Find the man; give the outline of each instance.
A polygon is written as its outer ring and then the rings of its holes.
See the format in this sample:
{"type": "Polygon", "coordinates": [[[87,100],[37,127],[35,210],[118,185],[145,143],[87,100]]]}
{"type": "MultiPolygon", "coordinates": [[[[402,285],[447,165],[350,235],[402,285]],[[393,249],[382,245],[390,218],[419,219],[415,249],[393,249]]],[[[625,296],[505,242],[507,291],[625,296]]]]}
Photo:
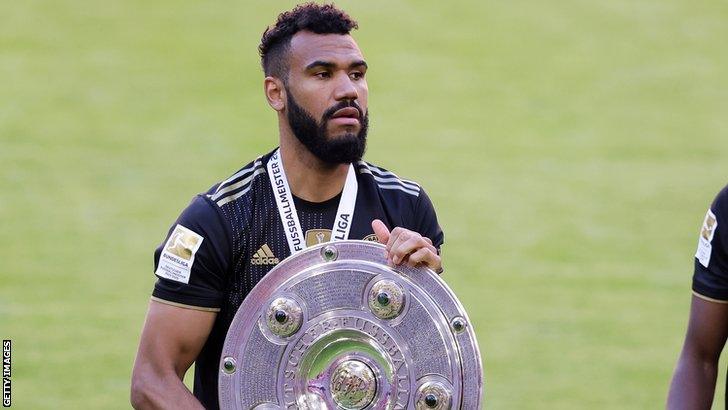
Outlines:
{"type": "Polygon", "coordinates": [[[692,287],[693,291],[687,334],[675,371],[669,391],[667,407],[671,409],[710,409],[713,401],[719,357],[728,336],[728,185],[717,196],[705,216],[699,237],[698,249],[695,256],[695,270],[692,287]]]}
{"type": "Polygon", "coordinates": [[[444,240],[432,204],[422,188],[383,169],[362,161],[368,126],[367,64],[350,33],[358,25],[346,14],[330,5],[305,4],[279,16],[276,24],[264,32],[259,50],[265,75],[264,90],[268,102],[278,115],[280,148],[259,157],[228,178],[194,199],[173,225],[164,243],[155,252],[155,273],[157,277],[133,371],[131,397],[134,408],[217,408],[218,363],[226,333],[239,305],[258,281],[285,257],[320,242],[347,239],[377,240],[386,245],[388,260],[393,264],[425,265],[440,273],[443,269],[438,251],[444,240]],[[194,396],[181,381],[191,363],[195,362],[194,396]]]}

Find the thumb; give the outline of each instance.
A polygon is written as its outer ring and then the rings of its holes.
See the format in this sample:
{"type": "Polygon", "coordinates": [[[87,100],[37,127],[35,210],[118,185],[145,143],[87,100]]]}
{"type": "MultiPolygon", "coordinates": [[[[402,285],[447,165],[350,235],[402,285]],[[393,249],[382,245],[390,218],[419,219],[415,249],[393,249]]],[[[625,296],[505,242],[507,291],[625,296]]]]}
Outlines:
{"type": "Polygon", "coordinates": [[[378,219],[374,219],[371,224],[372,228],[378,239],[381,244],[386,244],[389,240],[390,235],[390,231],[382,221],[378,219]]]}

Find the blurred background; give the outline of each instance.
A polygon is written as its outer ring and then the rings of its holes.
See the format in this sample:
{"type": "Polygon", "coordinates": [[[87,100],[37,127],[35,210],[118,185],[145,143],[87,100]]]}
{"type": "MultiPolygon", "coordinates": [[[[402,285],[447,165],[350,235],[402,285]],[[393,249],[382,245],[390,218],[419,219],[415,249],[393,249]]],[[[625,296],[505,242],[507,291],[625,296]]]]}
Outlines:
{"type": "MultiPolygon", "coordinates": [[[[433,200],[446,235],[444,277],[467,308],[478,335],[486,376],[486,409],[661,409],[684,335],[698,231],[708,205],[728,180],[728,3],[721,1],[635,0],[576,1],[351,1],[337,2],[361,23],[355,35],[369,63],[371,126],[367,159],[423,185],[433,200]]],[[[129,376],[154,279],[152,253],[188,200],[277,144],[276,117],[264,101],[257,46],[263,29],[294,1],[25,1],[0,4],[0,337],[13,339],[13,403],[20,409],[128,408],[129,376]]],[[[715,407],[723,407],[725,366],[722,362],[715,407]]]]}

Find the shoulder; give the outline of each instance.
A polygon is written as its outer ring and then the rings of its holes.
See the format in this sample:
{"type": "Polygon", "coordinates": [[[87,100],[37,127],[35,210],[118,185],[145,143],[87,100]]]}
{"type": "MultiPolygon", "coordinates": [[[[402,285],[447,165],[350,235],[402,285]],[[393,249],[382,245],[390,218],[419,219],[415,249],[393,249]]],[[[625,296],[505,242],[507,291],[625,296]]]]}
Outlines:
{"type": "Polygon", "coordinates": [[[721,214],[723,218],[728,218],[728,185],[726,185],[717,195],[714,200],[711,206],[712,212],[721,214]]]}
{"type": "Polygon", "coordinates": [[[401,178],[389,170],[360,160],[356,165],[359,172],[363,178],[368,177],[379,192],[379,196],[391,215],[398,215],[398,219],[391,222],[398,226],[413,230],[431,239],[438,251],[444,242],[444,235],[438,222],[436,213],[433,204],[424,189],[416,182],[401,178]]]}
{"type": "Polygon", "coordinates": [[[415,200],[419,197],[422,190],[419,184],[413,181],[401,178],[392,172],[386,169],[364,161],[360,161],[355,164],[358,172],[364,176],[371,178],[374,183],[381,192],[390,194],[403,199],[415,200]]]}
{"type": "Polygon", "coordinates": [[[701,240],[701,244],[705,246],[715,245],[714,240],[716,240],[719,248],[725,248],[728,240],[728,226],[725,225],[728,220],[728,184],[717,194],[707,211],[704,218],[700,233],[701,240]]]}
{"type": "Polygon", "coordinates": [[[203,194],[197,194],[190,202],[187,206],[181,213],[168,233],[168,239],[173,236],[177,232],[185,232],[190,231],[196,235],[201,237],[208,238],[207,242],[213,241],[218,242],[227,240],[229,236],[229,228],[224,216],[216,204],[203,194]]]}
{"type": "Polygon", "coordinates": [[[429,237],[439,246],[442,242],[442,232],[437,221],[437,217],[433,204],[424,189],[416,182],[402,178],[387,169],[360,160],[356,165],[362,179],[369,179],[388,214],[392,216],[397,215],[399,219],[390,222],[418,232],[429,237]]]}
{"type": "Polygon", "coordinates": [[[695,255],[695,268],[693,278],[693,291],[698,296],[713,301],[728,302],[728,186],[725,186],[716,196],[706,213],[699,233],[697,249],[695,255]]]}
{"type": "Polygon", "coordinates": [[[251,192],[251,188],[256,181],[261,175],[266,173],[266,163],[270,153],[258,157],[254,160],[248,163],[229,177],[219,183],[214,185],[204,196],[220,207],[245,197],[251,192]]]}
{"type": "MultiPolygon", "coordinates": [[[[727,232],[726,222],[728,219],[728,184],[716,196],[711,205],[708,209],[704,218],[703,225],[701,228],[701,234],[705,240],[712,241],[714,234],[719,230],[721,234],[727,232]]],[[[725,237],[725,234],[720,235],[725,237]]]]}

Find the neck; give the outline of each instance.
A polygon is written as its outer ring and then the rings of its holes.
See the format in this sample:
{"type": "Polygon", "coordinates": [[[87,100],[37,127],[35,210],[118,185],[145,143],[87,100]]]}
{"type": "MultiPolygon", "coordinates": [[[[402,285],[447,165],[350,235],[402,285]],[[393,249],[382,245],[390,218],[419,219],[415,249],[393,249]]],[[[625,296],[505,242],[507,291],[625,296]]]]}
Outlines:
{"type": "Polygon", "coordinates": [[[333,198],[342,191],[346,180],[349,164],[330,164],[322,161],[309,151],[288,129],[285,133],[281,129],[280,148],[284,171],[293,195],[310,202],[322,202],[333,198]]]}

